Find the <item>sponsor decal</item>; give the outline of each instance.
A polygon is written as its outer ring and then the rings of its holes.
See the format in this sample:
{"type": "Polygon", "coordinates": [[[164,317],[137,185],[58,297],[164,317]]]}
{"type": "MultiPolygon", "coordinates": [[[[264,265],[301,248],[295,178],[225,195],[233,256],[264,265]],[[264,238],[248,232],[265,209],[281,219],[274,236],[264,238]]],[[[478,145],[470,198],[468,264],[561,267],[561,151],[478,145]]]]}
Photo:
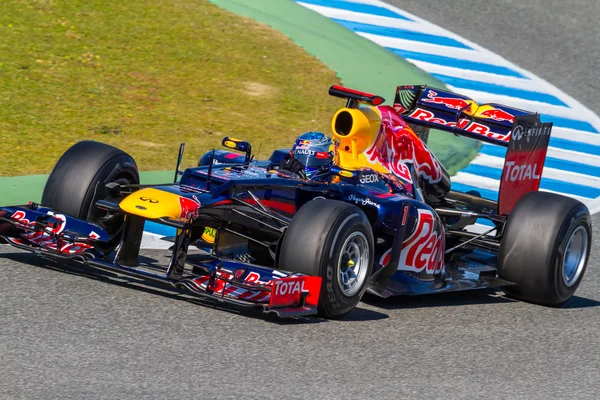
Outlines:
{"type": "Polygon", "coordinates": [[[345,177],[350,178],[354,177],[354,174],[352,172],[344,170],[340,170],[339,173],[339,175],[345,177]]]}
{"type": "Polygon", "coordinates": [[[443,119],[435,117],[433,113],[427,110],[420,109],[416,109],[409,117],[436,124],[444,125],[450,127],[456,127],[462,130],[503,141],[508,142],[510,138],[510,134],[501,134],[492,132],[489,127],[480,123],[466,119],[460,119],[458,123],[451,121],[447,121],[443,119]]]}
{"type": "Polygon", "coordinates": [[[284,281],[280,279],[274,282],[274,294],[277,296],[294,295],[299,294],[305,291],[304,286],[304,282],[299,280],[289,281],[284,281]]]}
{"type": "MultiPolygon", "coordinates": [[[[29,242],[51,250],[55,250],[59,253],[79,254],[94,247],[88,243],[76,242],[65,243],[61,236],[56,236],[65,230],[67,220],[65,215],[61,214],[57,214],[52,211],[48,211],[46,215],[50,215],[59,222],[51,226],[47,226],[43,231],[28,232],[20,235],[29,242]]],[[[28,220],[24,211],[18,210],[10,218],[17,220],[26,225],[33,226],[36,224],[28,220]]],[[[90,239],[96,240],[100,238],[100,235],[93,231],[88,235],[90,239]]],[[[26,245],[21,239],[13,239],[12,242],[17,244],[26,245]]]]}
{"type": "Polygon", "coordinates": [[[209,243],[214,243],[216,239],[216,234],[217,230],[213,228],[209,227],[205,227],[205,228],[201,237],[203,240],[209,243]]]}
{"type": "Polygon", "coordinates": [[[286,307],[293,306],[300,306],[302,299],[302,294],[306,292],[305,305],[307,306],[317,308],[321,282],[321,277],[305,276],[298,276],[296,277],[289,277],[273,280],[273,287],[270,299],[270,308],[286,307]]]}
{"type": "MultiPolygon", "coordinates": [[[[245,283],[252,283],[261,285],[270,286],[272,285],[274,280],[273,279],[266,281],[261,280],[261,277],[259,273],[252,271],[248,273],[248,274],[244,280],[245,283]]],[[[276,276],[275,279],[279,279],[276,276]]]]}
{"type": "Polygon", "coordinates": [[[348,198],[349,201],[353,201],[362,205],[367,205],[380,209],[380,204],[373,202],[371,199],[367,198],[362,198],[357,196],[353,194],[351,194],[348,198]]]}
{"type": "Polygon", "coordinates": [[[422,99],[423,102],[445,105],[448,108],[456,110],[462,110],[465,112],[469,112],[471,106],[474,102],[471,100],[465,100],[461,98],[457,97],[439,97],[437,92],[430,90],[429,91],[426,98],[422,99]]]}
{"type": "Polygon", "coordinates": [[[193,195],[192,198],[180,197],[179,198],[180,207],[181,211],[180,215],[180,219],[189,220],[193,218],[197,218],[198,214],[198,210],[201,204],[196,195],[193,195]]]}
{"type": "MultiPolygon", "coordinates": [[[[432,212],[426,209],[418,209],[418,218],[416,227],[410,237],[404,241],[402,250],[398,266],[398,270],[419,273],[424,272],[429,275],[437,274],[444,269],[445,237],[443,228],[432,212]]],[[[392,249],[388,249],[381,257],[379,262],[383,267],[389,263],[392,249]]]]}
{"type": "Polygon", "coordinates": [[[230,148],[236,148],[237,144],[234,142],[230,140],[228,140],[224,142],[224,146],[230,148]]]}
{"type": "Polygon", "coordinates": [[[143,196],[139,198],[139,199],[144,202],[149,202],[150,204],[154,204],[159,203],[159,201],[155,199],[148,197],[143,197],[143,196]]]}
{"type": "Polygon", "coordinates": [[[531,164],[515,165],[515,161],[506,161],[505,165],[504,180],[507,181],[512,182],[530,179],[539,180],[540,176],[541,168],[538,169],[537,163],[531,164]]]}
{"type": "Polygon", "coordinates": [[[500,122],[504,121],[511,122],[511,124],[514,120],[514,115],[511,114],[501,109],[491,109],[483,111],[476,116],[481,117],[486,117],[494,120],[500,122]]]}
{"type": "Polygon", "coordinates": [[[514,137],[514,142],[520,142],[522,138],[528,142],[542,135],[546,136],[550,136],[551,130],[551,126],[547,125],[543,125],[531,127],[526,129],[522,125],[518,125],[513,128],[512,134],[514,137]]]}
{"type": "Polygon", "coordinates": [[[317,153],[315,152],[317,151],[308,149],[301,148],[297,148],[293,150],[293,154],[296,155],[304,155],[313,156],[317,153]]]}
{"type": "Polygon", "coordinates": [[[417,175],[422,177],[430,183],[436,183],[442,180],[442,170],[439,162],[416,135],[396,113],[390,107],[378,107],[382,119],[380,130],[374,142],[365,152],[368,162],[377,163],[390,172],[407,182],[412,183],[412,178],[408,164],[412,164],[415,168],[417,175]]]}
{"type": "Polygon", "coordinates": [[[359,179],[360,183],[364,184],[375,183],[379,183],[379,175],[375,173],[371,174],[365,174],[361,175],[359,179]]]}

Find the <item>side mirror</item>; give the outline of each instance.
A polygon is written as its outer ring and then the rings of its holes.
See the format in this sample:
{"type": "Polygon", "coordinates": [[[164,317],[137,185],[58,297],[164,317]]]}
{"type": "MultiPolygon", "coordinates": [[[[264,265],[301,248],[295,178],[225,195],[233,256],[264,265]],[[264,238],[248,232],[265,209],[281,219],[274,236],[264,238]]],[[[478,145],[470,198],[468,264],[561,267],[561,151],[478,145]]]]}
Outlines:
{"type": "Polygon", "coordinates": [[[225,137],[222,142],[222,145],[227,148],[239,151],[245,152],[246,156],[244,164],[249,164],[251,156],[251,146],[249,142],[243,141],[235,138],[225,137]]]}

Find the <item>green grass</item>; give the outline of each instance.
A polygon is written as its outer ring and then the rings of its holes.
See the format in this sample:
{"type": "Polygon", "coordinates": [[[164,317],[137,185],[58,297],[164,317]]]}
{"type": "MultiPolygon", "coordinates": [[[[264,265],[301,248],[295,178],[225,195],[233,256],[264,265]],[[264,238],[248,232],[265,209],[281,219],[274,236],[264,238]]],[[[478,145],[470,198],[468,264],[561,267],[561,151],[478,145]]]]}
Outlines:
{"type": "Polygon", "coordinates": [[[340,82],[335,74],[283,35],[259,23],[233,15],[203,0],[1,0],[0,8],[0,176],[48,173],[62,152],[79,140],[91,139],[113,144],[129,152],[142,170],[173,169],[179,142],[187,143],[184,165],[193,165],[204,150],[219,146],[223,136],[231,135],[251,141],[254,150],[262,146],[261,155],[265,157],[270,149],[290,146],[292,138],[307,130],[318,129],[329,132],[330,118],[340,102],[326,95],[329,85],[340,82]]]}

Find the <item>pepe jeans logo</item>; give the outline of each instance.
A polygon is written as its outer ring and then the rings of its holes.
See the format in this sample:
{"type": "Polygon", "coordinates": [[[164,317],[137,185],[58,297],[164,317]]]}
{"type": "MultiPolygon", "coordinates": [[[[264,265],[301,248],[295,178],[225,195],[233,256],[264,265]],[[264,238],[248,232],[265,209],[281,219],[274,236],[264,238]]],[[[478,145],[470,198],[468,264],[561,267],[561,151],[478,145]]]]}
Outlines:
{"type": "Polygon", "coordinates": [[[352,193],[348,198],[348,200],[356,202],[361,204],[362,205],[367,205],[380,209],[380,204],[373,202],[371,199],[367,198],[363,198],[356,196],[352,193]]]}
{"type": "Polygon", "coordinates": [[[154,204],[159,203],[159,201],[155,199],[147,197],[140,197],[140,200],[146,202],[150,202],[148,203],[154,204]]]}

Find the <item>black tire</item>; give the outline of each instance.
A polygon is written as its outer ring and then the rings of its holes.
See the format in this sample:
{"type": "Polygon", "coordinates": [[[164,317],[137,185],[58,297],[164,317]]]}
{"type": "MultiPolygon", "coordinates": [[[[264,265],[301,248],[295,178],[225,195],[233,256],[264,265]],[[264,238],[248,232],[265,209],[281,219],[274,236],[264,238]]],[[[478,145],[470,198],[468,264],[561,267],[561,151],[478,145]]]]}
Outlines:
{"type": "Polygon", "coordinates": [[[339,201],[322,199],[316,199],[308,202],[296,213],[284,236],[278,258],[278,265],[280,269],[322,277],[322,282],[318,309],[321,316],[328,318],[341,318],[355,307],[363,296],[372,272],[374,252],[374,242],[372,230],[368,219],[361,209],[353,205],[339,201]],[[352,246],[353,241],[364,244],[363,248],[368,249],[368,254],[363,256],[355,285],[347,290],[347,295],[342,290],[340,273],[349,267],[342,267],[342,251],[344,246],[352,246]]]}
{"type": "Polygon", "coordinates": [[[531,192],[522,197],[516,205],[510,216],[502,238],[498,261],[498,269],[499,277],[516,283],[516,285],[503,288],[506,294],[517,299],[548,306],[560,306],[571,298],[583,278],[589,257],[592,240],[591,217],[586,206],[575,199],[547,192],[531,192]],[[581,250],[581,264],[576,262],[575,272],[563,278],[565,254],[569,240],[575,231],[573,246],[581,250]]]}
{"type": "MultiPolygon", "coordinates": [[[[96,224],[105,228],[111,237],[111,241],[101,250],[107,253],[113,250],[118,243],[119,235],[123,225],[124,217],[120,215],[110,217],[103,211],[94,206],[96,201],[110,198],[109,194],[105,187],[106,183],[117,182],[124,184],[139,184],[139,175],[137,167],[131,156],[121,150],[109,145],[92,141],[82,141],[69,148],[58,161],[49,177],[44,189],[42,197],[42,205],[46,206],[70,216],[96,224]]],[[[117,201],[120,199],[111,199],[117,201]]]]}

